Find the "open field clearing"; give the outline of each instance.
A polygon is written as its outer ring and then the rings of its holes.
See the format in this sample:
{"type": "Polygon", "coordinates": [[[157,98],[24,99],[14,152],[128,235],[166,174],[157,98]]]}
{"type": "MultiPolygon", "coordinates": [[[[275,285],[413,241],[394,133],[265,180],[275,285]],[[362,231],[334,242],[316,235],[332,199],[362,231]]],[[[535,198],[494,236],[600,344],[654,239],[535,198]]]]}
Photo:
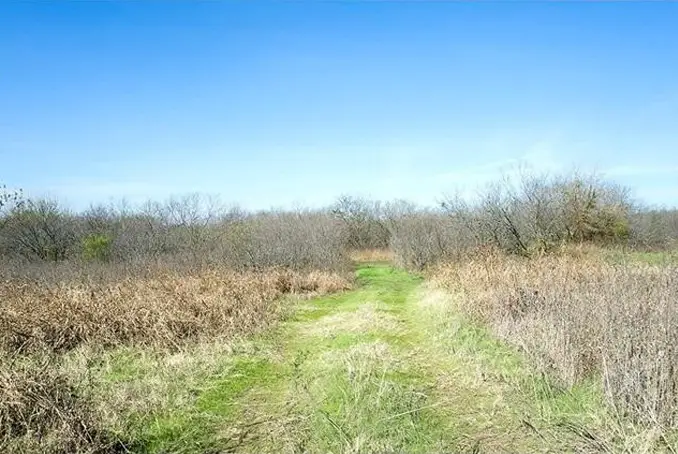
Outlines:
{"type": "MultiPolygon", "coordinates": [[[[231,399],[232,406],[214,408],[218,411],[226,410],[232,431],[225,434],[238,442],[233,448],[237,452],[550,452],[597,452],[604,448],[598,441],[581,435],[589,432],[596,417],[604,415],[599,397],[588,390],[564,392],[531,370],[518,353],[500,343],[484,330],[474,325],[458,312],[454,297],[425,283],[421,279],[385,265],[364,266],[358,271],[359,289],[339,295],[309,301],[271,337],[262,340],[269,347],[241,358],[248,387],[242,391],[240,375],[219,396],[231,399]],[[589,406],[600,413],[589,414],[589,406]]],[[[196,412],[196,417],[210,419],[203,413],[196,412]]]]}
{"type": "Polygon", "coordinates": [[[248,213],[214,206],[211,199],[196,195],[148,203],[136,208],[101,206],[76,214],[49,200],[22,200],[18,193],[0,198],[0,360],[0,452],[23,453],[221,453],[548,452],[669,453],[678,451],[678,309],[678,261],[675,251],[678,226],[676,212],[637,209],[623,188],[577,174],[570,176],[531,176],[489,187],[476,204],[450,197],[437,209],[343,197],[327,209],[248,213]]]}
{"type": "Polygon", "coordinates": [[[0,318],[0,444],[3,452],[109,452],[137,447],[134,419],[172,408],[193,395],[192,385],[224,372],[231,352],[246,338],[264,330],[285,315],[294,299],[344,290],[351,287],[351,281],[337,274],[322,272],[302,273],[282,270],[263,273],[212,270],[181,275],[173,272],[153,272],[149,278],[132,277],[117,281],[54,283],[36,280],[9,280],[0,284],[0,297],[3,307],[0,318]]]}
{"type": "Polygon", "coordinates": [[[628,255],[620,266],[618,253],[584,250],[526,260],[488,251],[462,263],[443,265],[429,271],[431,281],[381,262],[360,264],[355,283],[330,273],[271,272],[266,274],[218,272],[188,276],[163,275],[149,281],[128,280],[115,285],[38,287],[5,284],[2,289],[7,310],[3,313],[1,439],[3,452],[138,452],[142,453],[283,452],[295,453],[466,452],[673,452],[676,446],[672,323],[676,268],[642,255],[628,255]],[[31,312],[29,302],[42,301],[43,307],[31,312]]]}
{"type": "Polygon", "coordinates": [[[336,2],[152,1],[0,1],[0,284],[0,454],[678,454],[678,77],[678,2],[568,2],[340,1],[336,2]]]}
{"type": "MultiPolygon", "coordinates": [[[[69,447],[84,452],[160,452],[193,453],[222,452],[332,452],[336,453],[419,452],[652,452],[671,450],[670,440],[656,431],[644,431],[630,421],[625,425],[606,403],[605,390],[598,379],[580,380],[565,384],[558,374],[545,375],[526,350],[503,343],[481,325],[465,303],[466,294],[442,290],[421,278],[382,264],[362,265],[357,272],[357,288],[332,295],[286,302],[293,308],[283,322],[251,336],[189,344],[172,352],[130,345],[98,352],[83,346],[66,353],[48,372],[55,391],[44,399],[64,396],[56,388],[63,382],[87,376],[88,389],[83,389],[82,403],[50,402],[73,410],[75,421],[61,420],[52,430],[78,432],[82,417],[98,426],[78,435],[89,438],[69,447]]],[[[15,438],[8,446],[19,452],[32,450],[27,439],[15,438]]],[[[30,370],[13,367],[28,387],[30,370]]],[[[17,407],[3,407],[4,419],[17,407]]]]}

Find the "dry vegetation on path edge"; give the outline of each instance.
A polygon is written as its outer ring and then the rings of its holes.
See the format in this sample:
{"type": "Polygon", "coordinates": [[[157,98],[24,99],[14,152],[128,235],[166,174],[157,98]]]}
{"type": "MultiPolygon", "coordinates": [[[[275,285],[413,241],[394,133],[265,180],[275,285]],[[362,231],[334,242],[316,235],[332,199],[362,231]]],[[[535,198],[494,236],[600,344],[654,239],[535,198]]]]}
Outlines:
{"type": "Polygon", "coordinates": [[[183,405],[156,420],[157,430],[146,431],[142,439],[151,440],[151,452],[188,452],[332,452],[336,453],[429,452],[642,452],[657,451],[657,441],[620,437],[614,415],[607,411],[601,389],[591,382],[585,386],[563,387],[531,366],[516,350],[504,344],[464,314],[457,295],[431,288],[417,277],[381,264],[362,267],[358,274],[359,289],[342,294],[310,300],[301,304],[295,314],[273,331],[230,355],[227,372],[204,385],[194,403],[183,405]]]}
{"type": "Polygon", "coordinates": [[[593,381],[604,391],[609,408],[619,424],[617,437],[622,440],[643,440],[644,444],[635,444],[631,452],[670,451],[678,446],[678,367],[678,267],[675,261],[651,259],[639,254],[617,253],[584,247],[567,249],[560,254],[551,254],[528,259],[486,250],[466,260],[442,265],[432,271],[433,282],[460,296],[460,310],[491,329],[494,334],[521,349],[541,371],[555,378],[566,390],[593,381]]]}
{"type": "Polygon", "coordinates": [[[260,332],[286,312],[280,298],[286,295],[318,295],[350,288],[351,280],[336,274],[325,272],[294,272],[287,270],[270,270],[266,272],[235,272],[218,268],[187,274],[158,271],[145,278],[137,277],[101,282],[84,280],[55,283],[25,279],[14,279],[0,282],[0,299],[4,308],[0,314],[0,447],[3,452],[51,452],[56,453],[117,451],[131,442],[122,434],[110,433],[102,422],[106,417],[96,410],[101,402],[93,402],[89,373],[72,373],[63,361],[70,350],[87,355],[84,361],[87,370],[97,368],[109,349],[131,347],[143,351],[175,352],[202,343],[224,342],[260,332]]]}

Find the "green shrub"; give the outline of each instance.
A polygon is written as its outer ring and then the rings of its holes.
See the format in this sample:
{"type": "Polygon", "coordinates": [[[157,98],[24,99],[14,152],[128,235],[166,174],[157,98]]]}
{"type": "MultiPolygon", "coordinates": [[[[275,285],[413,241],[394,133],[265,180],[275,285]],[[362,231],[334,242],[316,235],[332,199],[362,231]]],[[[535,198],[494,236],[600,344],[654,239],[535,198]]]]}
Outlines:
{"type": "Polygon", "coordinates": [[[100,234],[93,234],[95,235],[90,235],[84,238],[82,243],[83,249],[83,257],[87,260],[93,260],[105,262],[109,261],[111,257],[112,245],[112,238],[106,235],[100,234]]]}

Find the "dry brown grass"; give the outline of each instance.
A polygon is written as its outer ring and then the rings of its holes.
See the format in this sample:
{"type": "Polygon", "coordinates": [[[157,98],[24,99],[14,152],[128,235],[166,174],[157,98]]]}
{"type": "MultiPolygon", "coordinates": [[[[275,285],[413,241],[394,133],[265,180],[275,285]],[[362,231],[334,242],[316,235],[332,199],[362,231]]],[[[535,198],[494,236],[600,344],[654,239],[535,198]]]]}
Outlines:
{"type": "Polygon", "coordinates": [[[281,269],[264,272],[235,272],[224,269],[211,269],[182,274],[175,271],[157,271],[148,276],[98,280],[77,279],[64,281],[25,279],[10,279],[0,282],[0,300],[3,306],[0,315],[0,452],[91,453],[125,451],[124,444],[105,430],[89,392],[87,377],[70,374],[62,367],[63,353],[81,346],[92,354],[86,361],[95,365],[102,348],[128,345],[160,351],[168,349],[175,351],[189,343],[208,342],[248,335],[261,330],[285,313],[284,296],[324,294],[348,289],[351,285],[350,279],[336,274],[316,271],[304,273],[281,269]]]}
{"type": "Polygon", "coordinates": [[[101,425],[92,405],[83,394],[84,388],[74,384],[71,377],[61,371],[53,358],[41,356],[15,361],[5,357],[0,358],[0,447],[3,452],[32,453],[111,453],[120,450],[123,444],[110,433],[100,429],[101,425]]]}
{"type": "Polygon", "coordinates": [[[352,261],[361,263],[372,262],[392,262],[394,257],[393,252],[389,249],[374,248],[370,249],[365,249],[355,250],[350,253],[350,257],[352,261]]]}
{"type": "Polygon", "coordinates": [[[186,339],[204,336],[227,336],[250,333],[264,327],[279,315],[280,305],[275,302],[282,295],[292,293],[326,293],[346,289],[350,285],[346,279],[330,273],[314,272],[302,274],[284,270],[275,270],[264,273],[238,273],[226,270],[209,270],[183,275],[173,272],[162,272],[151,278],[126,278],[117,282],[63,282],[54,284],[17,280],[0,282],[0,299],[3,303],[3,310],[0,314],[0,348],[9,352],[23,352],[47,349],[56,352],[68,350],[84,343],[109,346],[127,343],[169,347],[175,347],[186,339]]]}
{"type": "Polygon", "coordinates": [[[606,262],[600,254],[592,254],[590,250],[580,249],[560,254],[529,259],[507,256],[488,250],[462,262],[442,266],[433,272],[434,281],[463,295],[462,306],[465,311],[487,324],[500,336],[521,347],[544,369],[568,386],[588,378],[601,380],[613,409],[621,419],[630,419],[664,433],[678,428],[678,268],[670,265],[658,266],[636,263],[613,265],[606,262]]]}

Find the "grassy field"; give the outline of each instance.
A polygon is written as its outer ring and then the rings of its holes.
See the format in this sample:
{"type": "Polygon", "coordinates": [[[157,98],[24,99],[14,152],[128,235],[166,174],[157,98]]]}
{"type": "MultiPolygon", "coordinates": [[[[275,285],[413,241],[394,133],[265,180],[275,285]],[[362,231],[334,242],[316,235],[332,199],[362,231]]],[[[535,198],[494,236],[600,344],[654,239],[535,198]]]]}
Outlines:
{"type": "MultiPolygon", "coordinates": [[[[677,447],[667,408],[655,408],[668,418],[660,425],[634,418],[631,409],[622,415],[609,377],[631,386],[617,374],[636,357],[619,356],[626,344],[606,347],[610,355],[591,356],[623,326],[636,342],[661,347],[670,341],[653,331],[634,331],[627,319],[600,318],[592,330],[591,321],[596,313],[614,314],[613,308],[631,309],[631,302],[643,302],[649,287],[670,298],[671,283],[659,285],[673,276],[669,258],[615,253],[595,257],[571,255],[524,259],[492,254],[430,270],[429,278],[397,269],[385,261],[361,262],[357,268],[354,288],[349,290],[344,279],[320,274],[235,275],[176,277],[153,284],[133,282],[95,289],[61,288],[42,290],[41,299],[52,305],[32,313],[19,311],[22,301],[36,301],[35,288],[3,288],[14,297],[14,316],[24,331],[54,333],[22,343],[23,353],[2,357],[2,452],[260,453],[515,452],[674,452],[677,447]],[[98,322],[117,319],[138,324],[140,329],[119,331],[98,322]],[[145,291],[124,305],[114,297],[127,293],[125,285],[145,291]],[[187,328],[200,323],[210,321],[192,340],[182,338],[187,328]],[[180,311],[170,311],[169,294],[178,302],[180,311]],[[229,327],[230,336],[216,335],[220,325],[229,327]],[[80,316],[68,325],[68,314],[80,316]],[[144,330],[152,334],[145,338],[136,334],[144,330]],[[109,294],[106,305],[95,304],[109,294]],[[608,358],[604,369],[598,365],[602,358],[608,358]],[[162,346],[170,338],[176,347],[162,346]]],[[[653,396],[664,388],[647,386],[650,381],[622,389],[631,396],[653,396]]],[[[2,339],[5,350],[19,344],[8,333],[2,339]]],[[[634,366],[666,365],[654,356],[634,366]]],[[[363,253],[359,259],[385,260],[386,254],[363,253]]],[[[645,310],[646,322],[654,312],[645,310]]]]}
{"type": "MultiPolygon", "coordinates": [[[[290,452],[323,452],[344,453],[379,452],[597,452],[611,448],[597,432],[605,429],[606,415],[601,392],[593,382],[566,389],[559,387],[531,368],[518,352],[503,344],[459,312],[455,296],[432,287],[421,278],[382,263],[364,264],[357,270],[358,289],[299,303],[293,314],[276,328],[227,349],[214,346],[163,359],[119,351],[110,356],[98,379],[131,410],[125,416],[127,436],[135,440],[134,452],[290,452]],[[152,411],[138,411],[145,406],[129,402],[149,400],[149,392],[166,402],[152,411]]],[[[102,400],[112,402],[111,395],[102,400]]]]}

